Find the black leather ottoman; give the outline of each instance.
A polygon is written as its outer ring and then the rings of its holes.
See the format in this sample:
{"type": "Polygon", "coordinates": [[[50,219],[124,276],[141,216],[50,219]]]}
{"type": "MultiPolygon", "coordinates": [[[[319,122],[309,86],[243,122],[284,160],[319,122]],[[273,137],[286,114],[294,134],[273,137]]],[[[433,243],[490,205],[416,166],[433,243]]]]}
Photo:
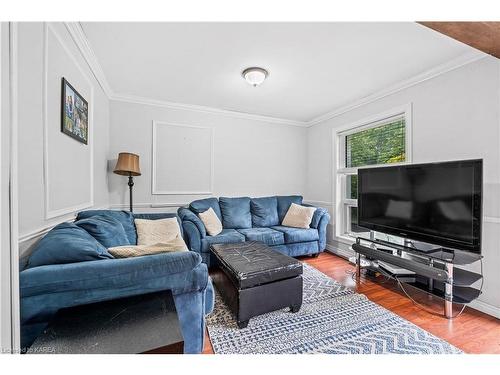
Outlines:
{"type": "Polygon", "coordinates": [[[228,244],[216,244],[211,246],[211,250],[218,262],[220,270],[210,275],[217,289],[228,306],[236,316],[238,327],[245,328],[252,317],[287,307],[293,312],[298,312],[302,304],[302,264],[295,259],[274,251],[266,245],[260,242],[250,241],[251,242],[228,244]]]}

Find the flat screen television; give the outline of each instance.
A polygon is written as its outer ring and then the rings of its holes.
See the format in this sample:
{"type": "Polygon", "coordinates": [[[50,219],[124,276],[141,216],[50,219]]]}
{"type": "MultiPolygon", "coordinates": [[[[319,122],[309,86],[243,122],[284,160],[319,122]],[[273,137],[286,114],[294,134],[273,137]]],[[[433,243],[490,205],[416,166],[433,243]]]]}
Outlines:
{"type": "Polygon", "coordinates": [[[463,250],[477,253],[481,253],[482,189],[482,160],[466,160],[459,161],[366,168],[358,169],[358,225],[368,229],[441,246],[446,248],[463,250]]]}

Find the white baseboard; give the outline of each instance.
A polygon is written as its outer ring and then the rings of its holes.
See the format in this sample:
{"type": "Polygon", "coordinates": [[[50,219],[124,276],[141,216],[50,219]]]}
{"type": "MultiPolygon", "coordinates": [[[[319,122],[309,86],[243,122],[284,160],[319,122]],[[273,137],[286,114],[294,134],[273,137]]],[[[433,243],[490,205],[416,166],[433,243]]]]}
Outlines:
{"type": "Polygon", "coordinates": [[[473,309],[477,310],[486,314],[494,317],[498,319],[500,319],[500,307],[497,307],[484,302],[479,300],[476,300],[471,302],[468,306],[473,309]]]}
{"type": "Polygon", "coordinates": [[[329,252],[341,257],[345,259],[347,259],[350,257],[354,256],[354,252],[346,247],[348,246],[347,245],[342,244],[343,246],[336,245],[332,244],[327,244],[325,249],[329,252]]]}

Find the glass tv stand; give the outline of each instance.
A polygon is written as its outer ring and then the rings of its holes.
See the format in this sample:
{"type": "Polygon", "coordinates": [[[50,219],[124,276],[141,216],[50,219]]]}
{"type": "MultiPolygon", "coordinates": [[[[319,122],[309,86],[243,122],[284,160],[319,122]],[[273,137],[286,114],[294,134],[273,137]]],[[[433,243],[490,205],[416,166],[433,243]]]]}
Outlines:
{"type": "Polygon", "coordinates": [[[444,299],[444,315],[448,318],[453,318],[453,303],[467,304],[478,298],[481,293],[481,288],[476,288],[472,285],[483,279],[483,275],[464,269],[464,266],[472,264],[482,259],[481,255],[462,251],[442,248],[435,248],[427,250],[420,250],[411,246],[411,242],[407,241],[402,245],[374,238],[373,233],[369,238],[357,237],[352,249],[356,252],[357,282],[362,268],[381,273],[398,281],[444,299]],[[384,264],[395,265],[395,267],[411,271],[416,276],[413,278],[398,278],[398,274],[390,271],[390,267],[384,268],[384,264]],[[367,262],[362,262],[363,257],[367,262]]]}

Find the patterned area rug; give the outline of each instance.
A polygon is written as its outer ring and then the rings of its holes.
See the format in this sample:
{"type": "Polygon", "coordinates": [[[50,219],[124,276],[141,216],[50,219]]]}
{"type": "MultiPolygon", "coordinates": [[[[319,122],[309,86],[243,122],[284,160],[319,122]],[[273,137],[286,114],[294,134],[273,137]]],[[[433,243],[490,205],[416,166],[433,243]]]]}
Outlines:
{"type": "Polygon", "coordinates": [[[207,319],[208,332],[215,354],[289,354],[312,353],[349,354],[379,354],[386,353],[409,354],[438,354],[461,353],[459,349],[374,303],[368,300],[365,296],[351,291],[311,266],[304,264],[304,286],[303,305],[298,313],[289,313],[289,308],[252,318],[247,328],[238,330],[234,317],[217,292],[214,311],[207,319]]]}

